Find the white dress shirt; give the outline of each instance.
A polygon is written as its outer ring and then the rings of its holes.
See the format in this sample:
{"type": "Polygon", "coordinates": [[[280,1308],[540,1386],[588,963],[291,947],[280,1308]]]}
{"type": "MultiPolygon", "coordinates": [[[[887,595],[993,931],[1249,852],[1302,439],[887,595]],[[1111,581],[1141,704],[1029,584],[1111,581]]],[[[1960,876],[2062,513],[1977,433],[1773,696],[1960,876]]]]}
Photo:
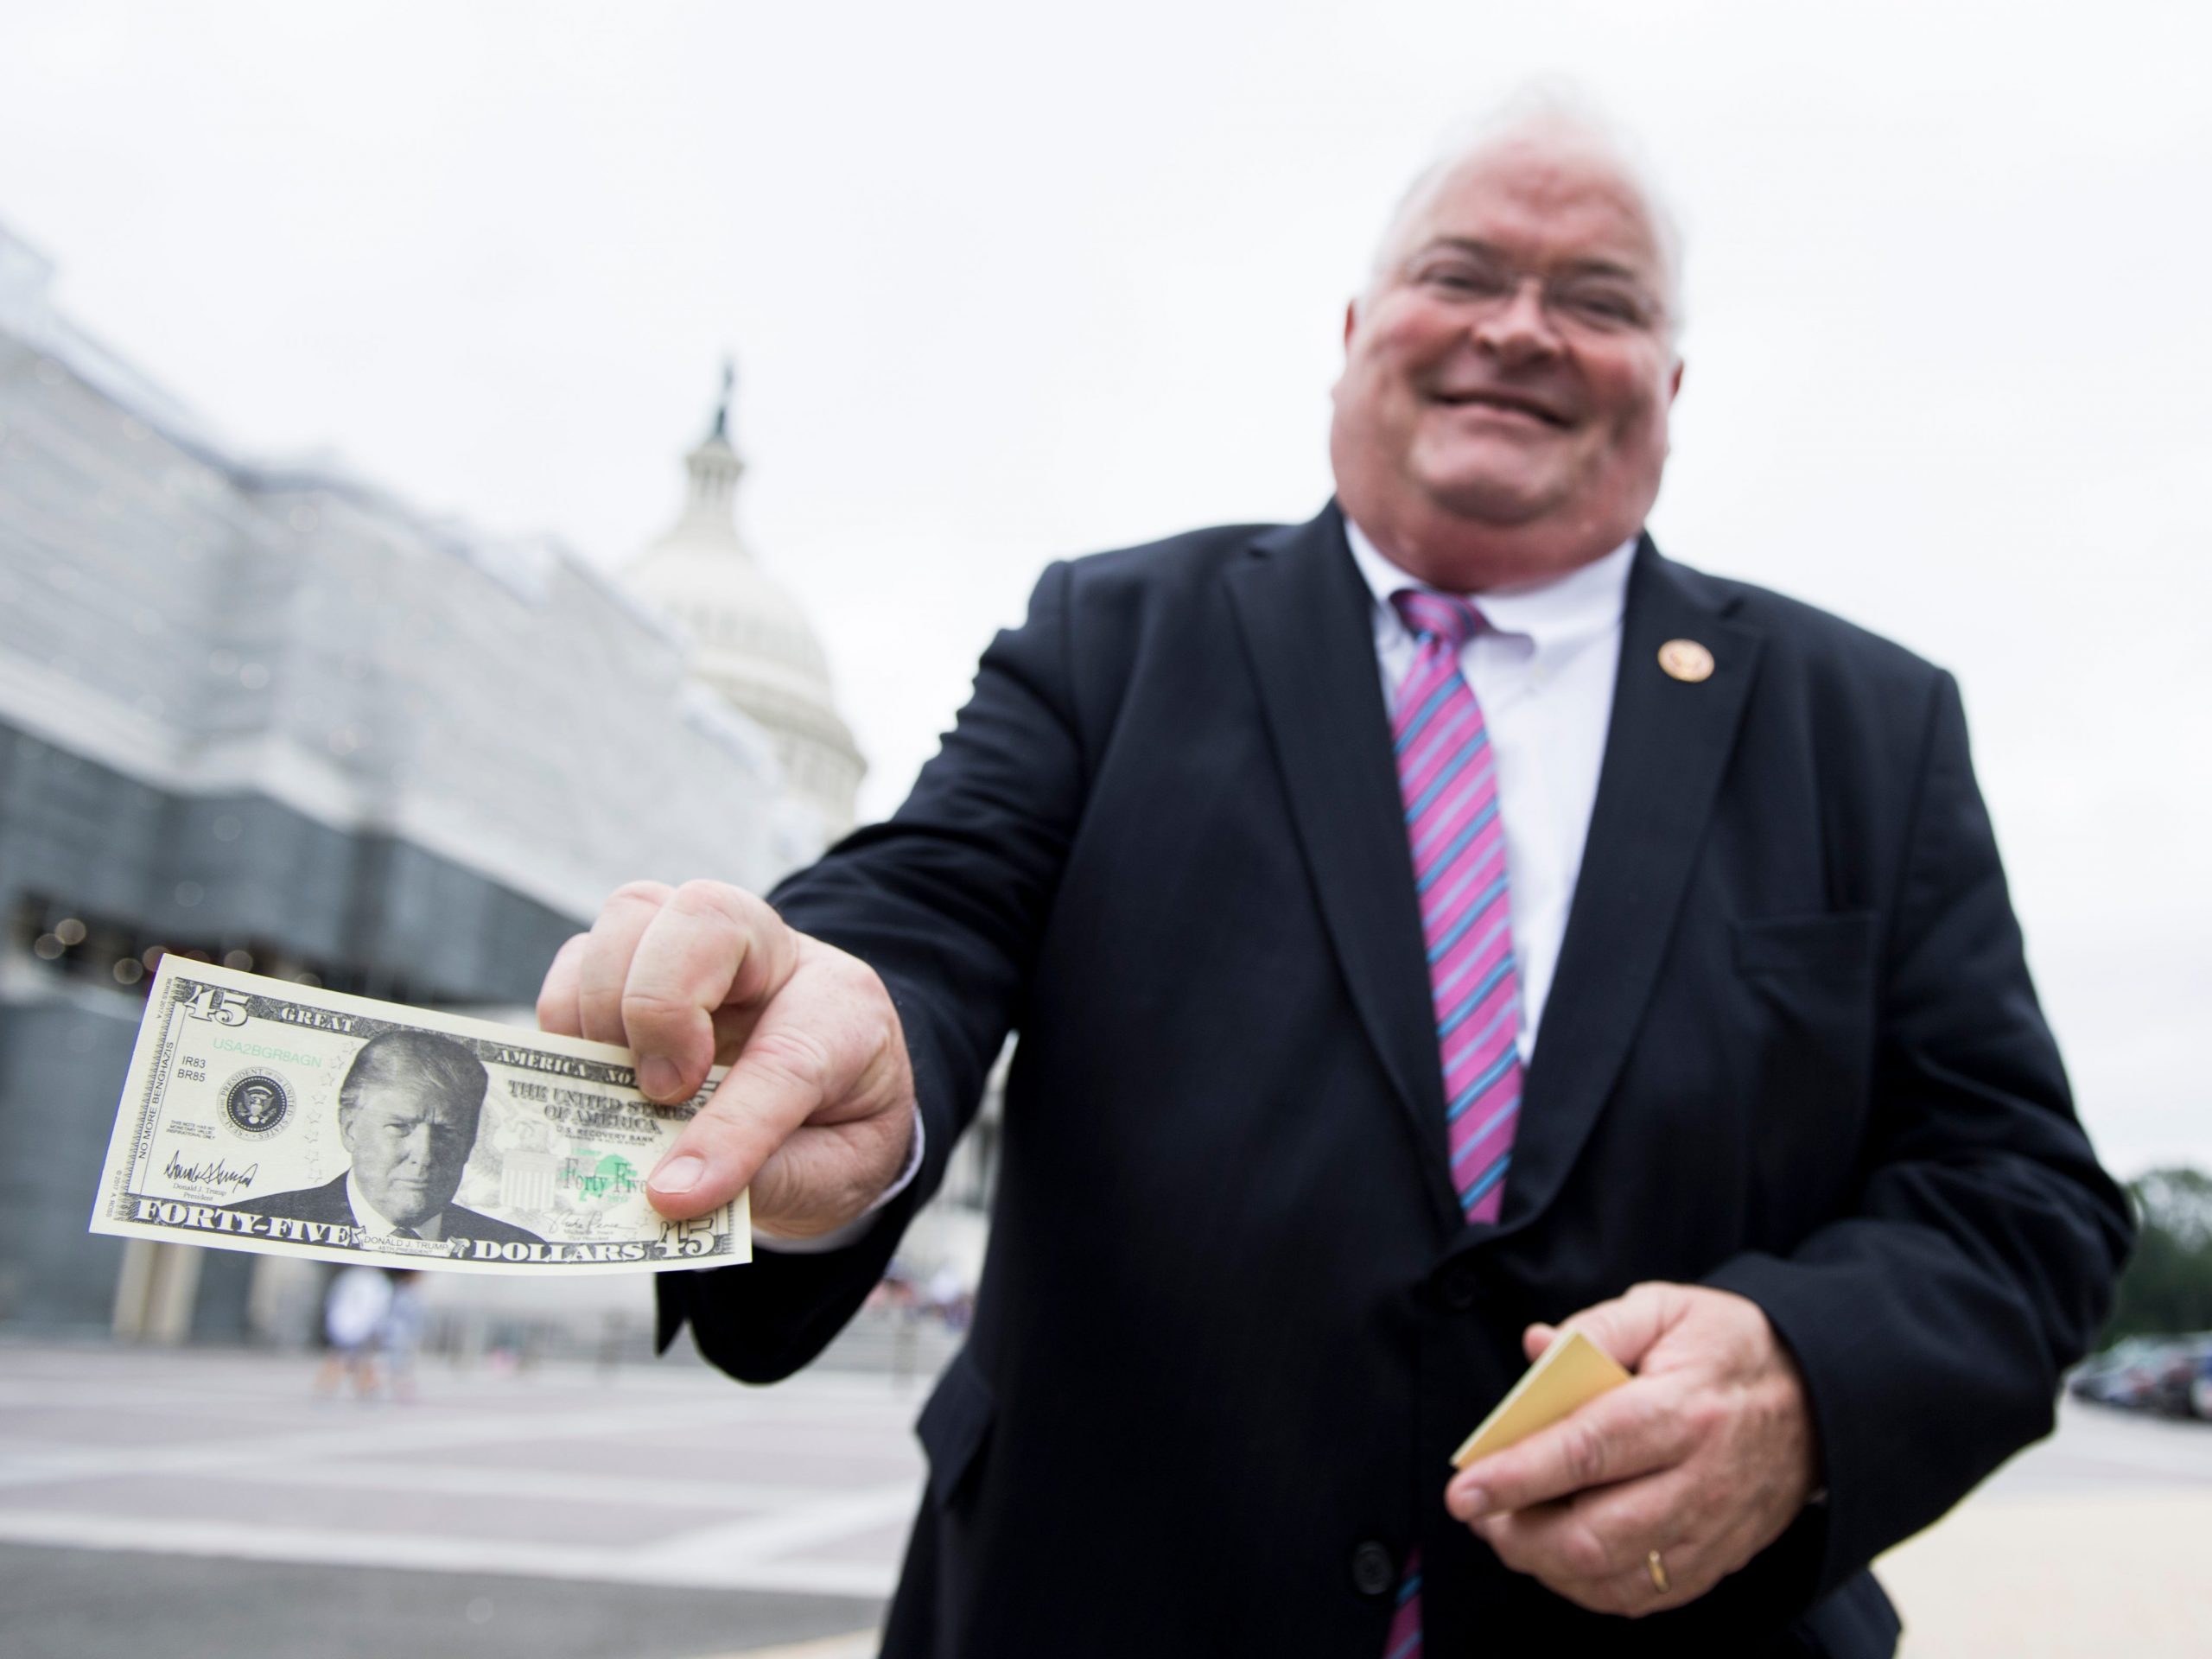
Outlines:
{"type": "MultiPolygon", "coordinates": [[[[1523,1009],[1518,1045],[1524,1065],[1531,1058],[1570,911],[1601,768],[1617,677],[1626,584],[1637,543],[1633,537],[1607,555],[1557,578],[1467,595],[1486,624],[1460,649],[1460,668],[1483,713],[1494,759],[1506,849],[1511,933],[1523,1009]]],[[[1356,524],[1346,522],[1353,556],[1374,597],[1372,627],[1387,704],[1412,664],[1417,645],[1389,597],[1407,587],[1440,591],[1392,563],[1356,524]]]]}

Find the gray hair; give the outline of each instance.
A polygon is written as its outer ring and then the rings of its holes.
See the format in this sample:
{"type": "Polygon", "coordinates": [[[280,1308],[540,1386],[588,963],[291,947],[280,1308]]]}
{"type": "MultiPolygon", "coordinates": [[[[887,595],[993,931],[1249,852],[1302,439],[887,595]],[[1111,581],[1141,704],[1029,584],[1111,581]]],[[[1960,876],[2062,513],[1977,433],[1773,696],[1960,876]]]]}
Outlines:
{"type": "Polygon", "coordinates": [[[1682,278],[1683,239],[1679,222],[1640,144],[1586,96],[1564,83],[1535,83],[1524,87],[1485,113],[1459,125],[1400,195],[1376,243],[1370,265],[1370,284],[1384,276],[1399,251],[1408,225],[1444,180],[1475,156],[1522,143],[1537,142],[1602,161],[1626,182],[1640,202],[1657,243],[1667,292],[1662,296],[1669,338],[1678,337],[1683,319],[1682,278]]]}

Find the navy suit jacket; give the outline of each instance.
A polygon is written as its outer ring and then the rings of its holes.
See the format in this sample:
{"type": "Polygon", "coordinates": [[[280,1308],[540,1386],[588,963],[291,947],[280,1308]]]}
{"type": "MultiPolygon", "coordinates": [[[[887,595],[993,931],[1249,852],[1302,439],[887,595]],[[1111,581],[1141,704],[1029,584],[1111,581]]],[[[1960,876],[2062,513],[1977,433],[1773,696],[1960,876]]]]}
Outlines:
{"type": "Polygon", "coordinates": [[[2059,1375],[2098,1330],[2129,1232],[2124,1201],[2092,1159],[2029,980],[1952,678],[1898,648],[1796,602],[1677,566],[1643,543],[1627,590],[1621,669],[1587,845],[1497,1224],[1465,1224],[1448,1179],[1437,1039],[1366,592],[1333,505],[1306,526],[1217,529],[1050,568],[1024,624],[990,647],[960,721],[894,818],[857,833],[772,896],[789,921],[869,961],[899,1007],[928,1131],[924,1174],[851,1249],[660,1279],[664,1340],[687,1317],[708,1357],[747,1380],[776,1379],[809,1361],[861,1300],[944,1163],[1008,1030],[1017,1032],[993,1230],[971,1337],[920,1417],[930,1480],[887,1637],[890,1656],[1380,1655],[1397,1573],[1421,1550],[1429,1651],[1886,1654],[1897,1627],[1866,1567],[2049,1426],[2059,1375]],[[1442,1508],[1448,1453],[1523,1370],[1518,1333],[1652,1278],[1708,1284],[1751,1297],[1796,1355],[1808,1388],[1828,1495],[1751,1565],[1683,1610],[1636,1622],[1589,1615],[1504,1567],[1442,1508]],[[1702,642],[1718,666],[1701,683],[1670,679],[1656,654],[1675,638],[1702,642]]]}

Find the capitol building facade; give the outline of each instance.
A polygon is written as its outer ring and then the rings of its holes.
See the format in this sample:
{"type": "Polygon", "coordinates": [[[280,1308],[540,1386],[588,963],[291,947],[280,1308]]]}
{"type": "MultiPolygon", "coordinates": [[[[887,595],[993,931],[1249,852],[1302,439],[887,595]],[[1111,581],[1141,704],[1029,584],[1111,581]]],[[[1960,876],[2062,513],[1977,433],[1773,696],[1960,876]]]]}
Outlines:
{"type": "Polygon", "coordinates": [[[851,826],[863,762],[835,702],[820,639],[737,533],[728,398],[688,462],[688,498],[672,529],[615,577],[548,538],[498,538],[424,515],[391,491],[332,466],[278,467],[245,455],[53,305],[48,263],[0,226],[0,1322],[48,1330],[107,1326],[165,1339],[265,1335],[279,1304],[302,1294],[276,1259],[87,1236],[85,1226],[151,968],[168,951],[378,997],[524,1019],[552,954],[624,880],[713,877],[764,890],[851,826]]]}
{"type": "Polygon", "coordinates": [[[735,526],[733,497],[744,467],[728,435],[732,375],[725,371],[723,399],[707,438],[686,457],[689,492],[682,517],[626,572],[630,587],[677,624],[692,645],[690,673],[771,737],[786,790],[810,810],[833,839],[854,827],[855,796],[865,766],[852,735],[836,708],[824,652],[806,618],[785,590],[760,566],[735,526]]]}

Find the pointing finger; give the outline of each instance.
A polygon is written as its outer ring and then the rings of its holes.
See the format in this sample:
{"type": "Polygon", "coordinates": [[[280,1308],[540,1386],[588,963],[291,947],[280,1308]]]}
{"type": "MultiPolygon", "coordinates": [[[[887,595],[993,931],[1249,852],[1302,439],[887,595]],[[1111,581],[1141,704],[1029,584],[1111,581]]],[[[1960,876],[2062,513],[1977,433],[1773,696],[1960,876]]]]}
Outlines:
{"type": "MultiPolygon", "coordinates": [[[[913,1083],[903,1033],[880,979],[856,960],[785,930],[778,949],[789,951],[791,965],[776,970],[779,987],[760,1004],[757,1020],[730,1070],[646,1183],[654,1207],[672,1219],[696,1216],[753,1186],[755,1218],[773,1230],[804,1237],[857,1214],[882,1188],[905,1156],[912,1135],[913,1083]]],[[[756,971],[749,967],[740,975],[739,994],[751,995],[756,971]]]]}
{"type": "Polygon", "coordinates": [[[647,1182],[649,1198],[663,1215],[679,1219],[704,1213],[728,1202],[751,1183],[761,1166],[820,1106],[842,1090],[836,1055],[779,1009],[772,1009],[763,1019],[739,1058],[647,1182]]]}

